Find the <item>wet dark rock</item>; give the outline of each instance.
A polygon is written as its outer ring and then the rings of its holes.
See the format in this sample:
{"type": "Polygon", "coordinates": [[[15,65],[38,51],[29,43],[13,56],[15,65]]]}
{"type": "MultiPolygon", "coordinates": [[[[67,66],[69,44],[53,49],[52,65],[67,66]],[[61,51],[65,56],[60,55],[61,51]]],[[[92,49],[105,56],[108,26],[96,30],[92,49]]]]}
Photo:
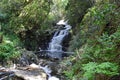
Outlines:
{"type": "Polygon", "coordinates": [[[21,66],[26,66],[31,64],[34,63],[38,64],[38,60],[39,61],[37,57],[34,53],[35,52],[31,51],[23,50],[20,58],[17,62],[16,60],[15,63],[20,65],[21,66]]]}
{"type": "Polygon", "coordinates": [[[68,56],[75,54],[72,52],[68,52],[60,51],[56,51],[44,50],[40,50],[42,51],[38,51],[34,53],[38,56],[39,59],[47,59],[53,61],[61,60],[65,57],[70,57],[68,56]]]}
{"type": "Polygon", "coordinates": [[[2,43],[3,39],[3,35],[0,35],[0,43],[2,43]]]}
{"type": "Polygon", "coordinates": [[[71,41],[71,37],[72,37],[70,33],[68,35],[67,34],[63,40],[63,44],[62,42],[63,49],[62,47],[63,51],[68,51],[69,43],[71,41]]]}
{"type": "Polygon", "coordinates": [[[44,67],[45,66],[47,65],[52,71],[51,74],[51,76],[55,76],[59,78],[61,80],[66,80],[64,75],[63,72],[64,71],[67,69],[67,66],[60,61],[55,61],[57,60],[52,61],[43,59],[40,59],[40,65],[44,67]]]}
{"type": "Polygon", "coordinates": [[[116,76],[111,77],[109,80],[120,80],[120,75],[116,75],[116,76]]]}

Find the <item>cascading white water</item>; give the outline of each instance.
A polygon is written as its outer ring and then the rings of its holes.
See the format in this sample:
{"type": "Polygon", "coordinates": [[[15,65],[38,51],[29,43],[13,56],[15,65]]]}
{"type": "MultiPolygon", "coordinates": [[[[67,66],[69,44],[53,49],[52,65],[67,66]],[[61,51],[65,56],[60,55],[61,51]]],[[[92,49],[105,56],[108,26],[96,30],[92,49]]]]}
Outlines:
{"type": "Polygon", "coordinates": [[[69,33],[65,30],[59,30],[61,31],[57,31],[53,37],[51,42],[50,42],[48,50],[53,51],[62,51],[62,47],[61,44],[63,40],[63,38],[69,33]]]}
{"type": "MultiPolygon", "coordinates": [[[[52,39],[51,40],[50,44],[49,42],[48,50],[42,50],[40,51],[44,51],[48,52],[47,55],[52,58],[56,58],[61,59],[63,50],[62,49],[62,45],[61,45],[65,36],[67,36],[69,33],[70,28],[71,30],[71,26],[67,24],[68,23],[63,20],[61,20],[56,24],[59,26],[60,26],[64,25],[63,29],[60,30],[55,32],[55,33],[52,39]]],[[[42,68],[48,76],[48,80],[60,80],[60,79],[56,77],[51,75],[52,70],[46,65],[45,67],[40,66],[41,70],[42,68]]]]}
{"type": "Polygon", "coordinates": [[[48,76],[48,80],[61,80],[55,76],[51,76],[51,74],[52,70],[49,68],[48,68],[47,64],[45,67],[40,66],[41,70],[42,68],[48,76]]]}
{"type": "Polygon", "coordinates": [[[67,24],[68,23],[63,21],[65,20],[61,20],[56,24],[60,26],[60,25],[64,25],[66,27],[63,27],[63,29],[55,32],[55,33],[50,43],[49,44],[48,51],[51,52],[47,54],[53,58],[57,57],[57,58],[61,57],[61,53],[59,52],[62,52],[62,45],[61,45],[65,36],[67,36],[69,33],[70,28],[71,30],[71,26],[67,24]]]}

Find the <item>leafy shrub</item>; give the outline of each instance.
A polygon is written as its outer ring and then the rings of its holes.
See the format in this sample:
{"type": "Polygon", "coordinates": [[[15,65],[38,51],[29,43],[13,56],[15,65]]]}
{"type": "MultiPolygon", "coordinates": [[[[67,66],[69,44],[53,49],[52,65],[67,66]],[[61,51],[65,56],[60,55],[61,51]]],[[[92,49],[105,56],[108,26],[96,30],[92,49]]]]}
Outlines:
{"type": "Polygon", "coordinates": [[[4,42],[0,43],[0,60],[2,61],[6,60],[10,60],[11,59],[12,60],[18,58],[19,58],[20,54],[20,53],[18,45],[19,41],[18,38],[17,38],[14,36],[11,37],[11,40],[8,36],[4,36],[3,41],[4,42]],[[12,37],[15,38],[13,41],[12,37]]]}
{"type": "Polygon", "coordinates": [[[85,65],[84,63],[82,68],[85,72],[83,76],[89,79],[90,80],[94,80],[96,76],[94,75],[97,74],[103,74],[109,76],[118,75],[119,74],[118,71],[118,67],[119,69],[118,65],[117,65],[113,63],[108,62],[104,62],[100,64],[94,62],[90,62],[86,64],[85,65]]]}

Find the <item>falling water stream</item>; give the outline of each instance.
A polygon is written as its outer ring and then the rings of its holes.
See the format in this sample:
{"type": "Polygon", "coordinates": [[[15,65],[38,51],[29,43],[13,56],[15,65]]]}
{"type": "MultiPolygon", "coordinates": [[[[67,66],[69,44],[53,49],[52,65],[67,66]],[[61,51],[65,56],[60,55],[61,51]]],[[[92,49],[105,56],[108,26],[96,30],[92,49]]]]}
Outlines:
{"type": "Polygon", "coordinates": [[[55,32],[53,38],[52,37],[50,44],[49,42],[48,52],[49,50],[48,56],[53,57],[51,58],[56,58],[61,59],[62,57],[62,51],[63,53],[62,47],[62,43],[66,35],[67,36],[69,33],[70,28],[71,30],[71,26],[67,24],[68,23],[63,21],[65,20],[60,20],[57,24],[57,26],[64,26],[62,29],[55,32]]]}
{"type": "MultiPolygon", "coordinates": [[[[62,43],[66,35],[67,36],[69,33],[70,28],[71,30],[71,26],[67,24],[67,20],[66,23],[64,20],[60,20],[57,24],[57,26],[62,26],[63,28],[55,32],[53,38],[52,37],[50,44],[49,42],[48,50],[45,50],[48,52],[47,55],[52,58],[56,58],[61,59],[62,57],[62,51],[63,53],[62,47],[62,43]]],[[[52,76],[51,77],[51,72],[52,70],[48,68],[47,64],[45,67],[40,66],[42,67],[41,68],[45,71],[48,76],[48,80],[59,80],[59,78],[52,76]]]]}

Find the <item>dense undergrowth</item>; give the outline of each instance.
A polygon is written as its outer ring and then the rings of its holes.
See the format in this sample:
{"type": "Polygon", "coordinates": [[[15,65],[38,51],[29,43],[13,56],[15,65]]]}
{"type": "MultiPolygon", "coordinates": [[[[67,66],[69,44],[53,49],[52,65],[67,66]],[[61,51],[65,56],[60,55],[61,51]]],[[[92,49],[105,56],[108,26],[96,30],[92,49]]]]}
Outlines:
{"type": "Polygon", "coordinates": [[[15,35],[11,34],[13,35],[9,34],[1,33],[2,37],[2,40],[0,44],[0,64],[9,64],[13,61],[20,57],[20,53],[21,51],[20,52],[21,48],[20,45],[22,45],[20,42],[19,38],[15,35]]]}
{"type": "Polygon", "coordinates": [[[81,25],[77,27],[78,30],[76,35],[71,42],[70,50],[76,50],[76,56],[73,58],[76,58],[75,62],[76,61],[70,69],[72,69],[73,70],[68,70],[68,72],[65,71],[66,74],[70,80],[110,80],[111,77],[115,75],[119,75],[119,65],[120,67],[119,57],[120,51],[119,53],[120,45],[120,19],[119,21],[120,15],[120,9],[118,5],[116,5],[117,1],[116,3],[112,3],[105,1],[98,1],[100,2],[96,2],[96,4],[91,8],[90,8],[80,24],[81,25]]]}

